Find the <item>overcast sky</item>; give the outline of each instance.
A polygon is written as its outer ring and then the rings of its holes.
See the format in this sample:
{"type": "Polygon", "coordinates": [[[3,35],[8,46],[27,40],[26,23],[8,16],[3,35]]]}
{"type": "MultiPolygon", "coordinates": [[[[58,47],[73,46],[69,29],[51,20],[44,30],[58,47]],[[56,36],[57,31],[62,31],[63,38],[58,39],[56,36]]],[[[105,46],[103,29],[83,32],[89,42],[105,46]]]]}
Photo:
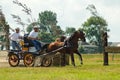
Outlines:
{"type": "MultiPolygon", "coordinates": [[[[25,4],[29,7],[31,8],[33,17],[36,19],[38,18],[38,13],[42,12],[40,11],[50,10],[56,13],[57,13],[58,26],[59,24],[64,31],[67,26],[71,27],[75,27],[77,29],[81,26],[84,21],[92,15],[90,13],[87,9],[86,11],[86,7],[90,4],[94,4],[100,16],[102,16],[108,23],[108,27],[111,31],[108,33],[110,37],[109,40],[110,41],[116,42],[120,42],[120,9],[120,0],[18,0],[21,2],[25,4]]],[[[13,14],[20,15],[20,16],[25,23],[28,17],[22,10],[22,8],[12,2],[14,0],[0,0],[0,5],[2,6],[2,10],[5,15],[6,19],[10,26],[14,28],[17,27],[21,27],[21,26],[16,24],[13,19],[11,15],[9,14],[13,14]]]]}

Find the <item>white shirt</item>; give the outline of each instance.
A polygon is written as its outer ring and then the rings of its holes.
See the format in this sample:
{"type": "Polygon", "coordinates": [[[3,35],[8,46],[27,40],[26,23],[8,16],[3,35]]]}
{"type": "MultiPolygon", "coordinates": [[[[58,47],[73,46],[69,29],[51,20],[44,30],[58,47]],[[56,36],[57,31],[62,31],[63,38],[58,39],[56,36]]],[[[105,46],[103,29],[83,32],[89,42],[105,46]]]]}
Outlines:
{"type": "Polygon", "coordinates": [[[13,33],[9,36],[11,40],[16,41],[18,41],[20,36],[20,34],[15,32],[13,33]]]}
{"type": "Polygon", "coordinates": [[[37,38],[38,36],[38,32],[35,32],[34,30],[32,31],[31,31],[29,35],[28,36],[28,37],[37,38]]]}

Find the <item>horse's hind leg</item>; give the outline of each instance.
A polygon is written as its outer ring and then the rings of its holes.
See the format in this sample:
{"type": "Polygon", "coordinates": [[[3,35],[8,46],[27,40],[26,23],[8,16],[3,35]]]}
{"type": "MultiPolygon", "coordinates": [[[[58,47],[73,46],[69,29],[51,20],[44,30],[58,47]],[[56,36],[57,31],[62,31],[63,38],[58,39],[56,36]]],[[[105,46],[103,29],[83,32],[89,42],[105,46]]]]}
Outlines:
{"type": "Polygon", "coordinates": [[[75,52],[78,56],[79,54],[79,59],[81,60],[81,64],[83,64],[83,61],[82,56],[78,51],[78,50],[75,52]]]}

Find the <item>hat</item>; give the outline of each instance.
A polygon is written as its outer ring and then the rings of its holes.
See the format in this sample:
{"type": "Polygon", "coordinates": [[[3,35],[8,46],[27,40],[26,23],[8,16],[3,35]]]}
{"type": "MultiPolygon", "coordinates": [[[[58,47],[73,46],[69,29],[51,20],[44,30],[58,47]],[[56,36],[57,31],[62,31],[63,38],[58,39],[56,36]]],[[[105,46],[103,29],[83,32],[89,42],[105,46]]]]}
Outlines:
{"type": "Polygon", "coordinates": [[[34,26],[33,28],[40,28],[38,26],[34,26]]]}
{"type": "Polygon", "coordinates": [[[15,27],[15,30],[19,30],[21,29],[17,27],[16,29],[15,27]]]}

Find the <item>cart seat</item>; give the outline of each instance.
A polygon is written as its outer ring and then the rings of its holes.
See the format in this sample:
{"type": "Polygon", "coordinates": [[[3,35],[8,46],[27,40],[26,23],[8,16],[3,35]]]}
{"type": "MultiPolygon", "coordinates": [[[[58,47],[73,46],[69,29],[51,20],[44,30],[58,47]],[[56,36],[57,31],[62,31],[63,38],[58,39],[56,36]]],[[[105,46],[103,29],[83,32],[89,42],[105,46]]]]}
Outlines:
{"type": "Polygon", "coordinates": [[[23,37],[24,41],[24,45],[22,46],[27,47],[34,47],[34,45],[30,39],[28,39],[28,34],[24,35],[24,39],[23,37]]]}

